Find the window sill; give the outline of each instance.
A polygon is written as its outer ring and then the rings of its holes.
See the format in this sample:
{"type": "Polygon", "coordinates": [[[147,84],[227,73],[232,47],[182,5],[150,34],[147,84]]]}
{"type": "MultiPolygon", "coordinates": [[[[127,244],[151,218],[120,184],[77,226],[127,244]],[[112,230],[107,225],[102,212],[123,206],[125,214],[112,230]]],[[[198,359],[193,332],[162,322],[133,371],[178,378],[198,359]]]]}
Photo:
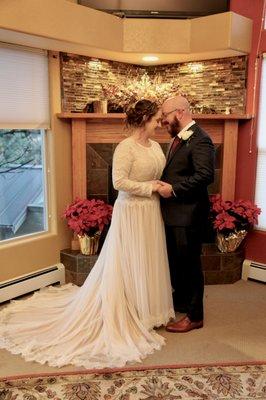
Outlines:
{"type": "Polygon", "coordinates": [[[6,248],[11,248],[17,246],[26,245],[33,242],[41,240],[45,240],[55,238],[57,235],[55,233],[47,232],[41,232],[37,233],[36,233],[17,238],[8,239],[1,242],[0,243],[0,250],[6,248]]]}

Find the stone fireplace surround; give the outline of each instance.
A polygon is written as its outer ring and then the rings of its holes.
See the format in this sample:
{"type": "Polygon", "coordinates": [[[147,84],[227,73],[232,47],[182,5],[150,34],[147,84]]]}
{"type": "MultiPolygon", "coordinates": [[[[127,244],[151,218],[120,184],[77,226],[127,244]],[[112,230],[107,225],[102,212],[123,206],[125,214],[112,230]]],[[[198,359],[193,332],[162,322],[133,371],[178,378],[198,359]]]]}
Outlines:
{"type": "MultiPolygon", "coordinates": [[[[245,111],[247,57],[241,56],[208,60],[151,66],[142,66],[66,53],[60,53],[62,112],[81,112],[91,99],[108,99],[108,95],[103,91],[103,87],[110,84],[115,86],[118,92],[136,80],[138,83],[145,72],[152,83],[155,78],[159,79],[161,83],[173,84],[179,93],[184,93],[190,102],[197,104],[201,107],[211,109],[218,113],[225,113],[227,109],[232,113],[241,114],[245,111]]],[[[108,101],[108,109],[112,102],[108,101]]],[[[119,100],[119,92],[116,96],[119,100]]]]}
{"type": "MultiPolygon", "coordinates": [[[[212,109],[219,114],[205,115],[195,115],[194,117],[212,138],[216,146],[216,171],[214,184],[209,187],[209,194],[221,193],[224,199],[234,199],[236,155],[237,151],[238,123],[250,117],[244,115],[245,109],[246,75],[246,56],[235,57],[189,63],[184,63],[145,67],[66,53],[60,53],[62,104],[63,113],[58,117],[70,119],[72,126],[72,139],[73,161],[72,168],[73,190],[73,198],[99,198],[112,204],[117,196],[112,186],[111,175],[112,156],[117,143],[126,137],[123,121],[124,114],[83,114],[82,110],[90,98],[105,98],[101,85],[108,83],[115,84],[118,88],[127,84],[129,77],[140,78],[145,71],[151,79],[157,76],[161,77],[162,81],[178,84],[181,92],[185,93],[195,100],[203,107],[212,109]],[[235,114],[224,115],[228,111],[235,114]]],[[[229,254],[223,254],[218,251],[211,237],[206,237],[206,242],[203,247],[202,260],[206,284],[227,283],[232,283],[239,279],[241,275],[242,262],[244,258],[243,250],[229,254]]],[[[73,240],[71,248],[61,251],[61,260],[66,268],[66,279],[81,286],[86,278],[98,256],[84,256],[77,250],[77,241],[73,240]]],[[[161,129],[157,131],[156,139],[165,151],[169,139],[167,133],[161,129]]]]}

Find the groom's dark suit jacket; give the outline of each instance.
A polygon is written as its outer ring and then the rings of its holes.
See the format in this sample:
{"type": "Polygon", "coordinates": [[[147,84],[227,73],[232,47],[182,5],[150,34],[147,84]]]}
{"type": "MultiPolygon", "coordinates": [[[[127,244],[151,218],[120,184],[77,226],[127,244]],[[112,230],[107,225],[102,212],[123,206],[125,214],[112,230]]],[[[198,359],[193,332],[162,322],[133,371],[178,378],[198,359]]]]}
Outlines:
{"type": "Polygon", "coordinates": [[[173,187],[174,192],[176,196],[167,199],[161,198],[161,206],[163,218],[166,225],[177,226],[190,226],[200,224],[206,221],[209,210],[209,201],[207,187],[214,179],[214,147],[212,142],[208,135],[201,129],[199,125],[195,124],[188,129],[193,131],[193,135],[186,141],[182,141],[177,147],[172,155],[167,160],[165,168],[162,175],[161,180],[170,183],[173,187]]]}

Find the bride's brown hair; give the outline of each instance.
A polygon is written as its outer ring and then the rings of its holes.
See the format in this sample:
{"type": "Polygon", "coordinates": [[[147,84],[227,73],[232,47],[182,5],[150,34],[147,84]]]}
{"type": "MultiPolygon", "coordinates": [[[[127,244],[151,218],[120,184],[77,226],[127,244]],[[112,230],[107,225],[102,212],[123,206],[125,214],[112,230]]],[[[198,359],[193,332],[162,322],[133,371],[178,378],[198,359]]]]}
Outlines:
{"type": "Polygon", "coordinates": [[[137,128],[142,126],[152,118],[158,111],[159,107],[157,103],[149,100],[143,99],[144,100],[140,100],[133,106],[129,107],[126,111],[126,126],[129,127],[135,127],[137,128]]]}

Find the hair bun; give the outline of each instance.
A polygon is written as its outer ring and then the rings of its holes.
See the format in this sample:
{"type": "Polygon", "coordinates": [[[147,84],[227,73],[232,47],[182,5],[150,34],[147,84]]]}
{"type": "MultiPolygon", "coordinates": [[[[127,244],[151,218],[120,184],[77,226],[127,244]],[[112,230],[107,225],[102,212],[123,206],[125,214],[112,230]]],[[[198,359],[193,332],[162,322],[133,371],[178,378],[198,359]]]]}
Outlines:
{"type": "Polygon", "coordinates": [[[139,127],[143,125],[144,123],[148,121],[156,114],[158,110],[158,104],[149,100],[144,99],[138,101],[133,105],[129,106],[126,110],[126,117],[127,115],[126,122],[127,126],[135,127],[139,127]]]}

